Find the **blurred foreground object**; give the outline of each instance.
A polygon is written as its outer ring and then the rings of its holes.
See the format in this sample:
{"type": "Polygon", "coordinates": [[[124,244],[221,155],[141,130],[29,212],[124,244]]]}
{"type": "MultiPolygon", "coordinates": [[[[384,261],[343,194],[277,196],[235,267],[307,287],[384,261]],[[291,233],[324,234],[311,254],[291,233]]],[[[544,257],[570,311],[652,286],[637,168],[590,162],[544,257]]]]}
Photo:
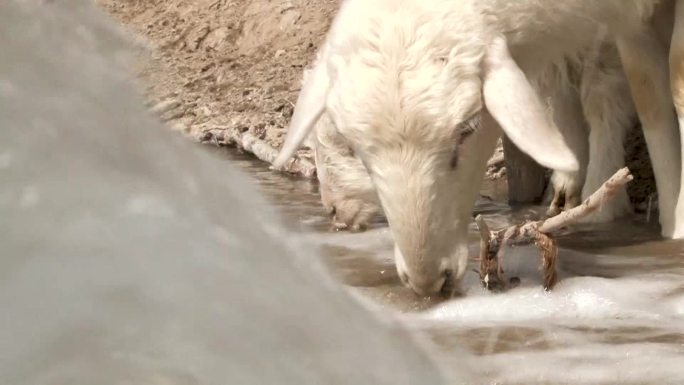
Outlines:
{"type": "Polygon", "coordinates": [[[122,65],[129,54],[123,39],[112,25],[88,3],[75,0],[45,3],[0,1],[0,261],[0,384],[354,384],[442,384],[438,370],[403,329],[382,324],[376,316],[366,311],[327,276],[316,259],[279,227],[277,218],[246,178],[232,167],[219,169],[210,155],[166,131],[146,113],[140,98],[132,89],[122,65]]]}

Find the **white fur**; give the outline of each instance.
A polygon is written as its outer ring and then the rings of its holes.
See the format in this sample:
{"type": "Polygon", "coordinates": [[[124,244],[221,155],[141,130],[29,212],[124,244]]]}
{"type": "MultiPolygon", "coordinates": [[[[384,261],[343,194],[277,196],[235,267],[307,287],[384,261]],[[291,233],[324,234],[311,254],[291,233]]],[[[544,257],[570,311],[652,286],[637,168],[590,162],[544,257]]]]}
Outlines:
{"type": "MultiPolygon", "coordinates": [[[[672,99],[669,93],[666,65],[666,52],[670,50],[671,86],[673,94],[684,91],[682,84],[676,84],[676,66],[681,60],[676,57],[676,48],[670,49],[669,39],[676,41],[684,36],[684,31],[673,31],[674,1],[664,1],[656,7],[652,21],[640,30],[635,30],[619,36],[622,57],[626,60],[633,90],[639,96],[635,99],[640,105],[640,116],[650,150],[661,200],[661,222],[663,235],[678,238],[684,237],[684,190],[680,187],[684,178],[679,178],[681,153],[684,148],[678,142],[674,113],[669,107],[672,99]],[[643,87],[644,79],[650,79],[652,87],[643,87]]],[[[589,153],[585,182],[580,174],[555,171],[551,181],[556,193],[550,211],[557,211],[556,200],[566,194],[566,209],[578,204],[577,189],[582,188],[581,196],[585,198],[592,192],[616,170],[624,165],[624,152],[623,141],[627,129],[631,128],[636,113],[626,78],[611,45],[604,45],[599,61],[584,60],[580,84],[583,110],[590,130],[588,145],[589,153]]],[[[589,217],[588,221],[609,221],[631,212],[631,208],[624,188],[605,208],[589,217]]],[[[577,130],[567,130],[563,133],[576,143],[579,138],[572,138],[574,134],[584,135],[577,130]]],[[[570,146],[580,153],[587,150],[570,146]]]]}
{"type": "Polygon", "coordinates": [[[348,143],[330,120],[327,114],[324,114],[316,125],[312,139],[322,203],[333,217],[333,224],[336,229],[348,229],[354,231],[363,229],[374,216],[381,211],[380,204],[375,189],[365,168],[359,159],[355,156],[348,143]]]}
{"type": "MultiPolygon", "coordinates": [[[[638,80],[648,79],[650,95],[657,96],[656,103],[644,104],[644,99],[636,101],[650,143],[667,144],[653,159],[663,203],[674,209],[676,189],[663,187],[667,176],[679,184],[679,161],[675,127],[666,117],[667,105],[661,74],[654,73],[661,56],[640,63],[634,54],[640,49],[663,53],[651,42],[647,24],[659,0],[552,1],[548,0],[348,0],[343,4],[311,76],[302,89],[285,146],[276,164],[285,161],[313,127],[323,110],[368,170],[395,238],[397,265],[407,284],[421,294],[430,294],[447,275],[457,282],[465,269],[467,226],[483,174],[501,127],[519,146],[539,162],[570,171],[577,168],[577,161],[543,108],[543,104],[527,81],[553,65],[587,53],[602,25],[618,40],[635,96],[644,89],[638,80]],[[466,138],[469,127],[476,127],[475,132],[466,138]]],[[[661,214],[665,234],[672,231],[672,210],[661,214]]]]}
{"type": "Polygon", "coordinates": [[[662,234],[668,237],[674,237],[684,230],[684,221],[675,224],[675,208],[680,189],[681,147],[677,120],[673,106],[673,101],[670,88],[667,50],[659,43],[656,32],[647,27],[644,31],[630,35],[618,37],[617,41],[624,69],[630,82],[631,93],[642,125],[656,179],[658,193],[662,234]]]}
{"type": "MultiPolygon", "coordinates": [[[[589,146],[586,179],[583,184],[581,197],[585,199],[596,190],[613,174],[625,165],[624,141],[628,130],[634,127],[638,119],[632,99],[629,92],[629,85],[622,69],[614,45],[606,46],[599,65],[595,63],[585,63],[581,81],[581,90],[582,106],[590,128],[588,144],[589,146]]],[[[622,188],[610,202],[599,211],[592,214],[588,219],[595,222],[604,222],[613,220],[632,212],[631,205],[625,188],[622,188]]]]}
{"type": "MultiPolygon", "coordinates": [[[[562,130],[567,142],[580,160],[580,171],[573,173],[554,171],[551,180],[554,196],[549,209],[549,213],[556,213],[563,208],[568,209],[576,206],[593,192],[618,169],[624,167],[624,139],[627,131],[635,126],[637,119],[635,109],[629,93],[628,82],[622,70],[619,57],[613,44],[603,44],[589,57],[584,57],[568,70],[577,81],[572,83],[572,88],[559,88],[553,83],[543,85],[564,96],[563,110],[554,112],[558,125],[562,130]],[[564,207],[559,204],[564,197],[564,207]]],[[[605,204],[600,211],[594,213],[586,219],[591,222],[607,222],[632,212],[626,189],[622,188],[613,199],[605,204]]]]}

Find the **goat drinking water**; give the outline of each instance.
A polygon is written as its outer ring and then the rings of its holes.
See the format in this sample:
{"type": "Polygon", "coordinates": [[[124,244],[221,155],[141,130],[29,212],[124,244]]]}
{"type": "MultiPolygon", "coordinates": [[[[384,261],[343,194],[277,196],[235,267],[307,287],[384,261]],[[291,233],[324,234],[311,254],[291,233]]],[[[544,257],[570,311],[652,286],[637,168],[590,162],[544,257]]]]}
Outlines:
{"type": "Polygon", "coordinates": [[[319,56],[301,91],[287,139],[274,166],[283,165],[309,133],[324,112],[367,169],[394,236],[396,266],[403,281],[419,294],[431,294],[458,283],[465,270],[467,255],[467,227],[488,159],[502,130],[516,145],[542,165],[559,171],[572,172],[579,170],[578,161],[529,81],[547,68],[590,49],[601,26],[606,28],[611,38],[616,38],[649,147],[658,149],[651,152],[661,201],[661,221],[664,235],[684,236],[684,218],[674,216],[681,169],[680,144],[667,76],[657,70],[667,69],[666,51],[654,46],[648,24],[660,0],[567,1],[562,3],[537,0],[513,2],[498,0],[379,0],[373,1],[349,0],[343,3],[319,56]],[[647,60],[636,60],[638,51],[651,54],[647,60]]]}

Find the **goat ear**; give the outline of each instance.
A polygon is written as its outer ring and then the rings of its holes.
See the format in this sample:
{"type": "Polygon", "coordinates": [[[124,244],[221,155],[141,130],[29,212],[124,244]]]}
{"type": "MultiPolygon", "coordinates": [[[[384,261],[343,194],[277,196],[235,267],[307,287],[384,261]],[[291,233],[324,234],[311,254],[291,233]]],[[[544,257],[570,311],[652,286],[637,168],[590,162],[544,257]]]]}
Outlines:
{"type": "Polygon", "coordinates": [[[313,68],[307,75],[304,82],[296,103],[284,143],[280,151],[273,164],[276,169],[282,168],[286,161],[290,159],[311,131],[323,113],[325,108],[325,103],[329,89],[330,80],[327,69],[327,62],[325,52],[321,52],[317,61],[313,68]]]}
{"type": "Polygon", "coordinates": [[[519,149],[528,154],[541,165],[558,171],[576,171],[579,167],[578,161],[566,143],[550,115],[546,113],[541,101],[524,74],[512,58],[506,42],[503,38],[498,37],[494,39],[487,51],[484,62],[485,66],[483,88],[484,102],[490,114],[498,123],[507,136],[519,149]]]}

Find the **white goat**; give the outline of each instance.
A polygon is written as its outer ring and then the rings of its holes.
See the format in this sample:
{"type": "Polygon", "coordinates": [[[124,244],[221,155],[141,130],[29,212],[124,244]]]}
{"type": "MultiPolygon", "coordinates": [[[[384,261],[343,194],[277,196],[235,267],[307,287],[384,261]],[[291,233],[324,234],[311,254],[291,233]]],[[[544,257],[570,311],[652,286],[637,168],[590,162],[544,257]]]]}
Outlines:
{"type": "MultiPolygon", "coordinates": [[[[575,172],[554,171],[550,186],[555,193],[548,212],[553,213],[576,206],[619,168],[624,167],[624,148],[623,143],[626,132],[636,124],[636,114],[615,45],[604,44],[597,52],[599,56],[593,55],[578,62],[568,60],[567,68],[552,66],[533,82],[540,96],[549,101],[554,120],[580,163],[580,170],[575,172]]],[[[338,131],[325,112],[317,123],[308,144],[315,151],[317,172],[323,205],[334,215],[333,224],[336,229],[347,229],[357,231],[365,227],[375,214],[382,211],[370,177],[360,159],[354,155],[350,145],[338,131]]],[[[616,197],[609,202],[600,211],[589,216],[589,220],[598,222],[609,221],[631,212],[631,206],[625,189],[621,189],[616,197]]]]}
{"type": "MultiPolygon", "coordinates": [[[[652,156],[661,203],[661,223],[665,235],[684,235],[684,220],[673,216],[680,178],[680,143],[668,84],[666,51],[657,45],[648,23],[659,0],[570,0],[563,2],[536,0],[515,1],[497,0],[348,0],[342,5],[316,63],[299,96],[287,138],[275,166],[283,165],[307,136],[324,110],[368,171],[394,236],[396,265],[402,281],[419,294],[430,294],[459,283],[467,263],[467,228],[487,160],[502,129],[513,142],[543,166],[572,173],[580,167],[529,81],[551,64],[588,52],[601,25],[616,39],[652,156]]],[[[684,117],[684,88],[682,84],[681,104],[684,117]]]]}

